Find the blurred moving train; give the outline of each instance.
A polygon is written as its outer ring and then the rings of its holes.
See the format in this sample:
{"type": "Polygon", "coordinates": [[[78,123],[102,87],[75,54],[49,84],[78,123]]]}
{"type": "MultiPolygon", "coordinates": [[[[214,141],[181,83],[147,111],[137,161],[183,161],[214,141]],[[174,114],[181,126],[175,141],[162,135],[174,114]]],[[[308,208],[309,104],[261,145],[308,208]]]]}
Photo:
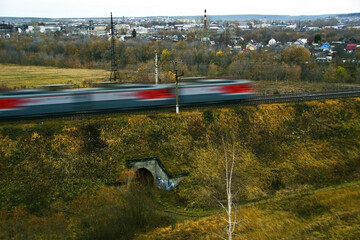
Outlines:
{"type": "MultiPolygon", "coordinates": [[[[82,88],[72,89],[54,88],[24,89],[26,90],[8,91],[0,92],[0,119],[43,116],[77,113],[112,111],[121,111],[133,109],[156,108],[174,106],[176,95],[175,84],[161,84],[157,85],[149,84],[107,84],[107,87],[82,88]]],[[[255,94],[255,90],[251,87],[251,82],[246,80],[210,79],[195,80],[179,83],[179,106],[213,103],[221,103],[231,101],[238,101],[250,97],[255,94]]]]}

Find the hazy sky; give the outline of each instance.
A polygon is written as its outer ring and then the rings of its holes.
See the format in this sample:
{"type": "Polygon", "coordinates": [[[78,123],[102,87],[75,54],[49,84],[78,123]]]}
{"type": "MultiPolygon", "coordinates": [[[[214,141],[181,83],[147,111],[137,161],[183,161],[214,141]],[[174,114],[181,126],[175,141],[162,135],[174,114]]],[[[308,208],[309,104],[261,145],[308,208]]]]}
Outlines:
{"type": "Polygon", "coordinates": [[[350,13],[360,12],[360,0],[303,0],[299,1],[295,0],[259,0],[255,1],[245,0],[227,0],[219,1],[210,0],[206,1],[200,0],[132,0],[0,0],[0,16],[5,17],[11,16],[18,17],[48,17],[52,18],[71,17],[109,17],[111,11],[114,17],[130,16],[134,17],[149,16],[182,16],[203,15],[204,9],[207,9],[208,15],[252,14],[299,15],[314,15],[327,14],[350,13]]]}

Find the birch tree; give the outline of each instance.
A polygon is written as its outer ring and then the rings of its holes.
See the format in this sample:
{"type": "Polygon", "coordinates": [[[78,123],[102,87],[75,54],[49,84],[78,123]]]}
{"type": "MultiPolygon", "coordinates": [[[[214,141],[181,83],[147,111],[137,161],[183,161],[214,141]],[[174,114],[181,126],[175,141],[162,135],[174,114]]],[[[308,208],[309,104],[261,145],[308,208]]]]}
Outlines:
{"type": "MultiPolygon", "coordinates": [[[[235,162],[235,147],[234,138],[231,145],[231,152],[232,153],[228,154],[228,147],[223,136],[221,138],[223,150],[224,152],[225,170],[226,192],[227,201],[226,201],[225,205],[219,201],[218,201],[222,208],[225,210],[226,214],[226,219],[227,225],[226,229],[228,240],[231,240],[237,224],[237,218],[236,207],[234,203],[233,202],[233,198],[234,196],[232,192],[232,188],[233,174],[235,162]]],[[[226,238],[220,236],[222,239],[226,240],[226,238]]]]}

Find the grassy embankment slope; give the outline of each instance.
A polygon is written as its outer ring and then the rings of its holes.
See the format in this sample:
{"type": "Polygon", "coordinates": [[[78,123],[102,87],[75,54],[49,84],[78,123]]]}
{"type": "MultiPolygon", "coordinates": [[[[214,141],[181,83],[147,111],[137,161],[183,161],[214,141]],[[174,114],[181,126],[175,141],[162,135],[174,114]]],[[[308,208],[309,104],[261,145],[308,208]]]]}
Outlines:
{"type": "MultiPolygon", "coordinates": [[[[360,182],[353,182],[353,183],[330,187],[314,191],[307,191],[302,194],[296,194],[288,196],[277,197],[267,200],[249,204],[239,205],[237,210],[238,224],[234,233],[233,239],[358,239],[360,232],[360,182]]],[[[141,240],[146,240],[167,239],[171,240],[194,239],[219,239],[219,235],[226,238],[226,230],[225,213],[219,213],[196,220],[186,220],[174,226],[161,227],[149,232],[137,235],[134,239],[141,240]]]]}
{"type": "Polygon", "coordinates": [[[234,106],[220,109],[204,108],[199,111],[186,111],[179,115],[163,112],[140,114],[116,114],[58,119],[45,119],[16,122],[0,123],[0,238],[9,239],[63,238],[72,239],[131,239],[136,233],[138,239],[215,239],[214,233],[222,235],[223,224],[216,199],[224,199],[224,168],[222,148],[220,138],[224,136],[228,144],[235,144],[236,162],[233,187],[237,195],[236,201],[243,206],[238,210],[241,220],[237,233],[241,237],[257,239],[294,238],[312,237],[326,239],[351,239],[358,236],[359,223],[360,137],[360,98],[251,106],[234,106]],[[188,172],[189,176],[172,192],[149,191],[138,191],[127,187],[127,180],[133,173],[125,169],[125,160],[158,156],[170,173],[174,174],[188,172]],[[158,204],[166,205],[168,209],[191,216],[211,216],[199,220],[182,222],[185,217],[157,211],[158,204]],[[112,183],[120,184],[120,191],[113,189],[112,183]],[[177,219],[178,223],[173,231],[170,227],[177,219]]]}
{"type": "MultiPolygon", "coordinates": [[[[38,120],[0,124],[1,189],[0,200],[2,212],[1,225],[9,235],[25,233],[31,236],[57,231],[62,237],[87,238],[92,236],[105,237],[111,233],[128,238],[138,231],[150,230],[155,227],[170,224],[173,217],[159,214],[155,211],[146,212],[154,207],[150,201],[143,206],[145,195],[138,202],[127,198],[126,190],[114,191],[106,185],[116,182],[125,186],[130,172],[125,169],[125,160],[130,159],[158,156],[172,174],[186,172],[190,174],[175,190],[168,193],[157,193],[162,203],[191,211],[204,211],[218,207],[214,197],[224,200],[223,164],[219,136],[235,135],[236,161],[234,180],[234,188],[237,193],[237,202],[244,203],[297,194],[328,186],[360,180],[360,160],[360,98],[354,99],[320,101],[292,104],[278,104],[254,106],[241,106],[218,109],[207,108],[202,111],[191,111],[176,115],[169,113],[154,113],[131,115],[118,114],[68,119],[38,120]],[[16,222],[20,215],[22,227],[12,228],[12,222],[16,222]],[[130,226],[141,226],[134,229],[129,230],[130,226]],[[129,216],[137,216],[132,222],[129,216]],[[126,227],[113,230],[120,225],[126,227]],[[59,221],[59,225],[51,224],[59,221]]],[[[343,190],[306,196],[263,205],[239,210],[242,216],[248,214],[250,222],[259,224],[271,234],[282,234],[285,238],[290,234],[314,234],[301,226],[310,226],[325,217],[331,220],[324,220],[335,236],[349,229],[346,234],[351,234],[353,226],[358,226],[358,188],[354,185],[343,190]],[[274,225],[272,229],[265,226],[275,223],[294,229],[281,231],[274,225]],[[339,217],[343,208],[345,220],[339,217]],[[337,225],[342,226],[348,226],[345,230],[337,225]],[[334,199],[329,198],[334,193],[334,199]]],[[[199,222],[177,225],[179,239],[186,234],[196,239],[200,230],[194,230],[196,224],[205,223],[199,222]]],[[[252,234],[254,228],[239,227],[241,234],[252,234]]],[[[214,226],[210,227],[216,232],[222,228],[217,223],[218,216],[213,216],[214,226]]],[[[156,237],[159,233],[151,233],[148,238],[156,237]]],[[[321,230],[322,235],[328,230],[321,230]]]]}

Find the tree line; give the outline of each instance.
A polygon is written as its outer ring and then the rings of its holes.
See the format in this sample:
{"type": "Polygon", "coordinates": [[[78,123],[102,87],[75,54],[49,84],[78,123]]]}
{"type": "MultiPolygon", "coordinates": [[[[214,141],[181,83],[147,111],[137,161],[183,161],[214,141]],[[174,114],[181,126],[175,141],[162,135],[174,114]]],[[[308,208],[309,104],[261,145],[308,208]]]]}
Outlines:
{"type": "MultiPolygon", "coordinates": [[[[185,76],[200,76],[217,77],[228,76],[258,80],[303,81],[360,83],[359,63],[360,55],[359,51],[348,54],[344,51],[345,45],[350,39],[355,42],[360,35],[360,30],[336,30],[330,29],[319,32],[298,32],[287,30],[259,29],[248,31],[228,28],[223,33],[217,34],[206,31],[189,31],[185,39],[175,42],[168,40],[153,41],[138,37],[125,41],[116,41],[116,53],[117,63],[120,69],[121,77],[131,81],[152,81],[154,72],[154,56],[156,51],[159,55],[160,79],[164,82],[173,81],[173,62],[176,60],[185,76]],[[272,37],[282,43],[291,42],[299,38],[306,38],[310,44],[315,41],[319,42],[343,40],[344,44],[337,50],[331,63],[320,63],[315,61],[311,53],[314,50],[310,47],[299,47],[280,45],[269,47],[265,46],[272,37]],[[263,43],[263,46],[254,51],[238,51],[228,46],[238,45],[245,49],[248,42],[263,43]],[[205,35],[214,40],[215,45],[210,44],[210,41],[200,41],[205,35]]],[[[6,63],[26,65],[51,66],[62,68],[93,68],[110,69],[111,56],[110,47],[111,42],[108,38],[84,36],[80,37],[69,36],[58,34],[39,34],[33,35],[21,35],[8,39],[0,39],[0,63],[6,63]]],[[[182,32],[173,33],[183,36],[182,32]]]]}

